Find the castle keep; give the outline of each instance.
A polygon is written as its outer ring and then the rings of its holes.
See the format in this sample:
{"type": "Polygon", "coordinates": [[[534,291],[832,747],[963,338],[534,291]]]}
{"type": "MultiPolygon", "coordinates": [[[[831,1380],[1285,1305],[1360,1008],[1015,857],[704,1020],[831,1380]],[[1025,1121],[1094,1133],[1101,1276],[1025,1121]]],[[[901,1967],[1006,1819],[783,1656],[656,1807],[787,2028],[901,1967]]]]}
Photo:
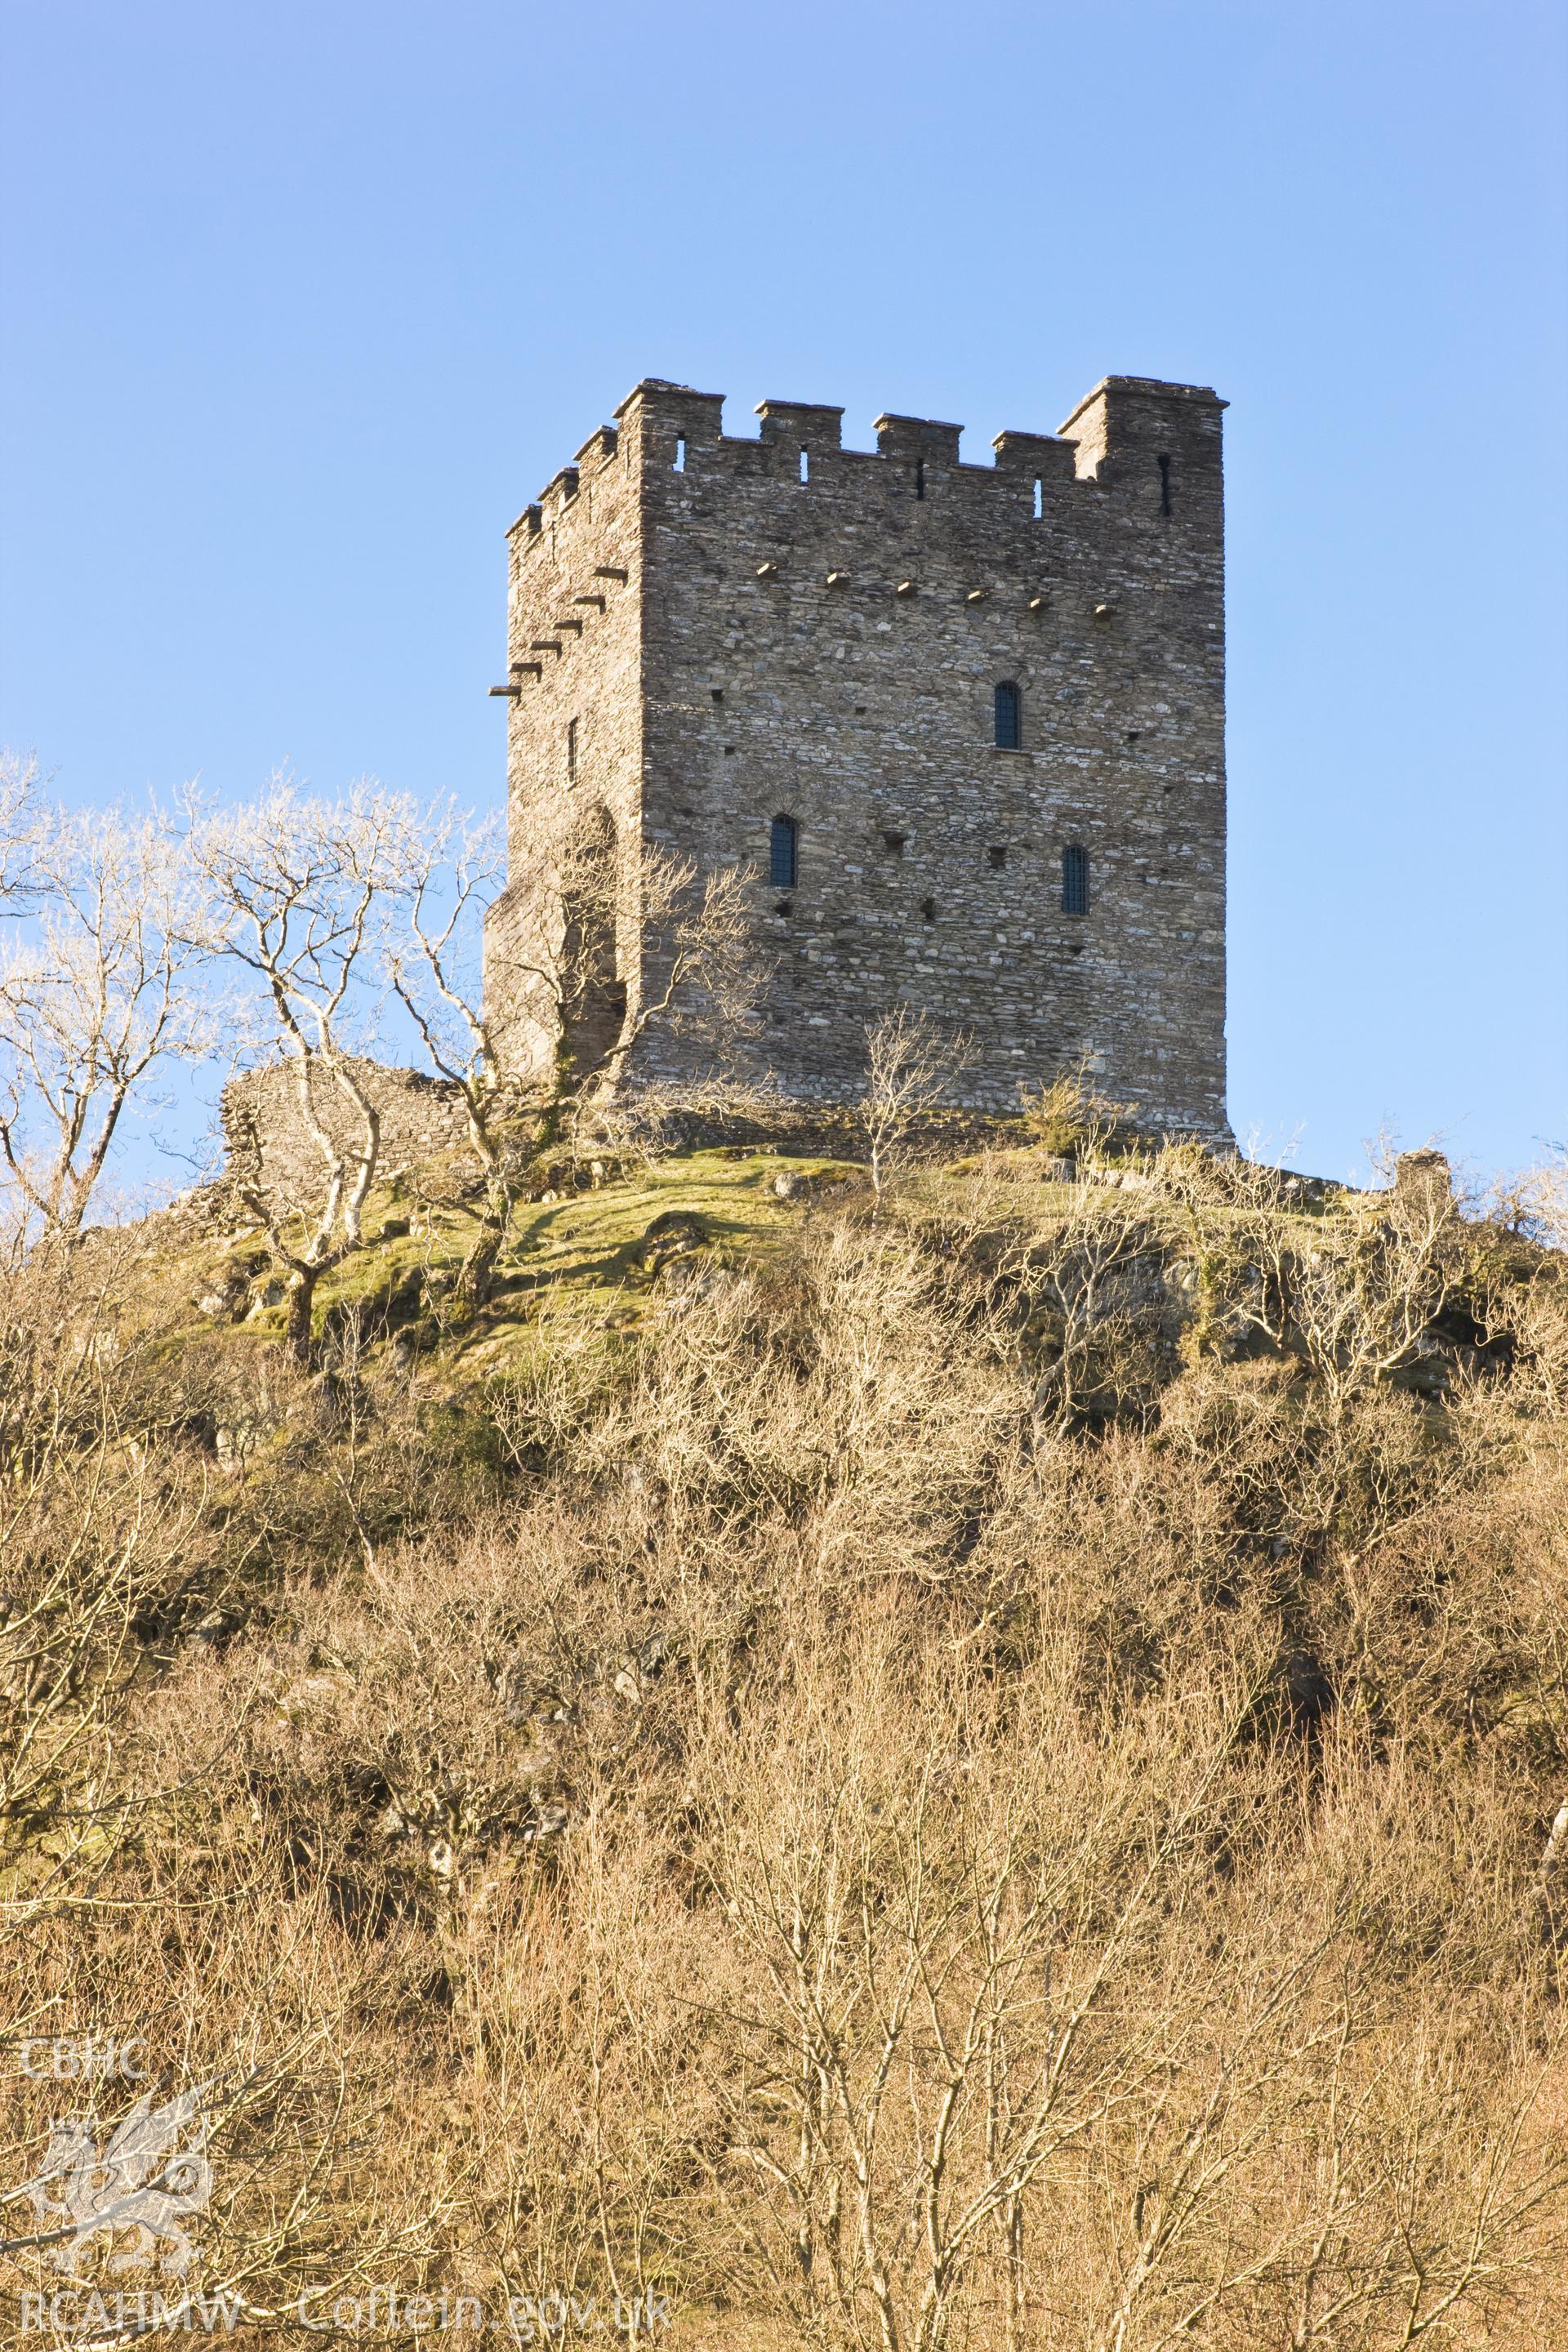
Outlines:
{"type": "MultiPolygon", "coordinates": [[[[902,1002],[969,1037],[966,1103],[1015,1108],[1018,1087],[1088,1059],[1100,1087],[1151,1128],[1225,1136],[1225,845],[1222,407],[1209,389],[1110,376],[1050,436],[1004,431],[990,466],[961,462],[959,425],[884,415],[873,453],[842,448],[839,408],[764,400],[758,439],[724,436],[721,397],[653,380],[640,383],[510,532],[509,835],[512,880],[487,928],[487,992],[521,1072],[550,1053],[549,1010],[530,998],[531,941],[549,915],[529,900],[527,845],[567,801],[597,815],[609,854],[643,836],[709,870],[748,862],[760,871],[754,919],[773,963],[761,1054],[788,1094],[811,1101],[852,1097],[864,1072],[866,1024],[902,1002]]],[[[606,957],[597,1017],[610,1038],[629,999],[658,983],[631,909],[606,957]]],[[[682,1040],[647,1029],[633,1075],[684,1077],[682,1040]]]]}

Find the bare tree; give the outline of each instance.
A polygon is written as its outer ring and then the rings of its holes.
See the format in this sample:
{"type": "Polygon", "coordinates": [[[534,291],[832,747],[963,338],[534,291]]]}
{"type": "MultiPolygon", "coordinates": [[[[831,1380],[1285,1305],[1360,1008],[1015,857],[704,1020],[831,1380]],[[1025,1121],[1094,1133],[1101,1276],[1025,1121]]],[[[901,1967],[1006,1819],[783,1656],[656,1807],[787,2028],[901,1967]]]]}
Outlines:
{"type": "Polygon", "coordinates": [[[723,867],[707,875],[653,843],[620,844],[605,810],[572,808],[538,825],[522,863],[513,862],[510,892],[522,913],[493,952],[493,973],[506,975],[507,1059],[515,1068],[552,1071],[541,1140],[588,1108],[606,1104],[620,1087],[635,1046],[652,1029],[684,1042],[718,1066],[731,1066],[755,1031],[769,967],[754,936],[748,900],[752,876],[746,867],[723,867]],[[635,958],[623,948],[635,940],[635,958]]]}
{"type": "Polygon", "coordinates": [[[616,854],[613,825],[604,809],[571,803],[538,813],[525,837],[513,844],[510,856],[507,919],[500,936],[486,944],[490,985],[505,999],[500,1022],[509,1066],[544,1086],[552,1107],[570,1090],[591,1006],[616,989],[616,854]]]}
{"type": "Polygon", "coordinates": [[[457,1295],[468,1301],[482,1301],[509,1231],[517,1180],[518,1150],[501,1123],[506,1097],[491,1010],[485,1003],[478,964],[483,917],[506,881],[506,846],[495,820],[477,821],[449,806],[428,813],[413,850],[406,898],[387,952],[389,979],[437,1074],[460,1089],[470,1146],[482,1171],[485,1197],[479,1230],[458,1278],[457,1295]]]}
{"type": "Polygon", "coordinates": [[[49,1235],[77,1238],[105,1170],[128,1103],[162,1063],[205,1058],[215,1045],[217,1020],[210,994],[199,984],[208,949],[196,917],[196,894],[185,841],[171,819],[156,810],[138,818],[118,809],[74,813],[32,805],[33,773],[14,763],[0,772],[0,854],[25,896],[25,927],[0,956],[0,1154],[23,1217],[49,1235]]]}
{"type": "Polygon", "coordinates": [[[420,869],[421,834],[413,802],[365,782],[336,803],[310,797],[279,776],[261,802],[205,821],[195,837],[196,856],[209,888],[220,949],[248,979],[263,1035],[290,1070],[300,1119],[318,1155],[320,1183],[294,1193],[258,1163],[242,1195],[264,1225],[288,1282],[288,1345],[302,1361],[310,1357],[315,1290],[321,1279],[362,1245],[362,1214],[381,1159],[381,1121],[374,1097],[353,1046],[363,1042],[368,998],[393,898],[406,893],[420,869]]]}
{"type": "Polygon", "coordinates": [[[866,1027],[868,1071],[858,1115],[868,1142],[870,1173],[874,1194],[879,1203],[891,1159],[916,1123],[947,1097],[970,1058],[963,1039],[949,1037],[924,1013],[915,1013],[905,1003],[866,1027]]]}
{"type": "Polygon", "coordinates": [[[766,962],[755,942],[749,903],[750,875],[742,867],[726,867],[700,876],[693,864],[644,841],[627,879],[640,922],[645,951],[644,984],[630,996],[618,1037],[589,1087],[594,1098],[608,1098],[617,1089],[635,1045],[651,1029],[683,1038],[717,1065],[728,1065],[758,1028],[757,1005],[766,980],[766,962]]]}

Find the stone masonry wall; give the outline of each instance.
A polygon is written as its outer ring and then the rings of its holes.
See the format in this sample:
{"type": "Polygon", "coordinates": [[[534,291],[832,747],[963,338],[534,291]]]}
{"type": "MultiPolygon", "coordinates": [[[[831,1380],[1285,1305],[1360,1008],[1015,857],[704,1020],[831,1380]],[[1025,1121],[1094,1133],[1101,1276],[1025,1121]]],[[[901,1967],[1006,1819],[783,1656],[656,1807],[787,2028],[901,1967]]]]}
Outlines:
{"type": "MultiPolygon", "coordinates": [[[[553,970],[561,950],[563,917],[554,895],[537,890],[542,856],[553,824],[591,812],[602,820],[609,856],[641,833],[643,749],[640,594],[642,532],[638,483],[633,467],[619,456],[616,428],[605,427],[584,445],[577,465],[563,469],[509,533],[509,673],[510,684],[508,775],[509,887],[491,908],[485,929],[485,988],[488,1006],[498,1012],[498,1041],[513,1075],[523,1079],[543,1076],[556,1045],[552,1002],[538,973],[553,970]]],[[[624,936],[615,942],[611,980],[616,1001],[601,1010],[613,1027],[639,971],[638,945],[629,909],[624,936]]]]}
{"type": "MultiPolygon", "coordinates": [[[[274,1064],[246,1074],[225,1087],[220,1115],[229,1174],[244,1181],[256,1181],[284,1204],[308,1209],[321,1203],[324,1177],[324,1161],[300,1113],[294,1066],[274,1064]]],[[[416,1071],[359,1060],[353,1066],[377,1108],[382,1124],[381,1173],[384,1177],[465,1143],[468,1129],[460,1092],[452,1083],[416,1071]]],[[[320,1085],[315,1098],[323,1123],[334,1139],[353,1144],[355,1131],[331,1084],[320,1085]]]]}
{"type": "MultiPolygon", "coordinates": [[[[956,425],[880,417],[875,453],[842,449],[837,408],[764,401],[758,440],[724,437],[720,397],[645,383],[512,530],[510,636],[514,675],[509,772],[514,889],[492,920],[489,978],[498,1001],[524,1001],[506,972],[505,941],[525,939],[528,830],[568,794],[593,795],[626,842],[638,831],[707,868],[741,862],[758,867],[757,925],[776,965],[767,1015],[767,1059],[786,1091],[804,1100],[843,1100],[860,1082],[866,1023],[901,1001],[968,1035],[973,1059],[959,1096],[977,1108],[1011,1108],[1018,1087],[1088,1058],[1102,1091],[1134,1106],[1142,1124],[1225,1135],[1222,402],[1202,388],[1110,377],[1051,436],[1004,432],[990,467],[961,463],[956,425]],[[783,814],[799,827],[796,887],[766,887],[769,825],[783,814]],[[994,688],[1006,681],[1020,690],[1021,749],[994,746],[994,688]],[[1089,912],[1062,911],[1062,851],[1089,852],[1089,912]],[[576,776],[567,775],[567,728],[575,719],[576,776]]],[[[630,992],[656,983],[629,919],[616,945],[617,982],[630,992]]],[[[685,1076],[680,1044],[648,1032],[637,1067],[646,1075],[685,1076]]]]}

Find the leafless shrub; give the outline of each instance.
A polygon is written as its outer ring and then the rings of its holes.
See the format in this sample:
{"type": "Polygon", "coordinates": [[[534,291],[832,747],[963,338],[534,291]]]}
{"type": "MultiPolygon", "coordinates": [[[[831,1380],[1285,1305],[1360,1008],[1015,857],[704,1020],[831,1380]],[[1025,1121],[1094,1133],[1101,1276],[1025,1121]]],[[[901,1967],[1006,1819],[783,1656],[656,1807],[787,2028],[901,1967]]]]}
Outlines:
{"type": "Polygon", "coordinates": [[[948,1035],[923,1013],[916,1013],[904,1004],[866,1027],[867,1075],[858,1111],[868,1149],[870,1181],[879,1203],[899,1150],[921,1118],[949,1099],[969,1060],[964,1040],[948,1035]]]}
{"type": "Polygon", "coordinates": [[[1019,1445],[1020,1402],[985,1320],[978,1289],[920,1261],[896,1234],[843,1225],[830,1230],[777,1285],[744,1274],[672,1303],[637,1355],[636,1383],[579,1442],[578,1460],[595,1465],[631,1460],[664,1499],[672,1525],[701,1526],[705,1543],[742,1543],[759,1520],[780,1517],[817,1573],[829,1579],[938,1573],[1019,1445]]]}
{"type": "Polygon", "coordinates": [[[1038,1419],[1064,1428],[1148,1405],[1171,1367],[1172,1349],[1166,1329],[1165,1251],[1146,1220],[1087,1185],[1079,1185],[1070,1208],[1050,1225],[1019,1239],[1002,1257],[999,1269],[1016,1291],[1037,1366],[1034,1409],[1038,1419]]]}
{"type": "Polygon", "coordinates": [[[693,1129],[710,1122],[750,1123],[763,1129],[784,1101],[776,1081],[767,1076],[754,1078],[717,1070],[707,1076],[686,1081],[657,1080],[624,1086],[616,1096],[598,1101],[581,1123],[579,1150],[601,1145],[609,1151],[632,1155],[651,1168],[668,1156],[693,1129]]]}
{"type": "Polygon", "coordinates": [[[184,1474],[168,1421],[140,1394],[136,1344],[121,1338],[113,1308],[130,1253],[122,1238],[104,1235],[90,1258],[36,1248],[13,1265],[0,1292],[0,1552],[6,1585],[0,1598],[0,1886],[15,1920],[47,1916],[110,1863],[143,1809],[145,1794],[119,1781],[112,1764],[149,1644],[180,1616],[193,1583],[200,1590],[200,1478],[184,1474]]]}
{"type": "Polygon", "coordinates": [[[1072,1160],[1086,1171],[1100,1169],[1127,1117],[1127,1108],[1107,1097],[1099,1087],[1087,1055],[1073,1068],[1032,1087],[1026,1083],[1019,1087],[1019,1108],[1028,1131],[1041,1147],[1058,1157],[1072,1160]]]}
{"type": "Polygon", "coordinates": [[[1294,1217],[1280,1171],[1241,1162],[1236,1181],[1241,1215],[1229,1238],[1233,1269],[1228,1286],[1239,1323],[1260,1333],[1278,1349],[1297,1351],[1308,1363],[1331,1413],[1342,1413],[1353,1400],[1417,1360],[1438,1317],[1454,1294],[1464,1265],[1458,1213],[1448,1186],[1422,1183],[1343,1196],[1335,1216],[1305,1223],[1294,1217]]]}

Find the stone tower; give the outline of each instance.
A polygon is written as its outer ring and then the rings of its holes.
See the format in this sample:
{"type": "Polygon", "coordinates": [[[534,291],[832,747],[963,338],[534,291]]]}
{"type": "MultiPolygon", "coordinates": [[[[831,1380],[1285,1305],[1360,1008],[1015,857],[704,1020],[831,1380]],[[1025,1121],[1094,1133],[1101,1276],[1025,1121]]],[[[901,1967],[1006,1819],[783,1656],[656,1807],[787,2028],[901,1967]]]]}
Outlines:
{"type": "MultiPolygon", "coordinates": [[[[487,989],[518,1065],[539,1064],[551,1051],[548,1013],[529,1001],[529,941],[541,916],[523,877],[529,835],[573,794],[603,827],[606,856],[643,835],[707,869],[749,862],[760,871],[755,919],[774,962],[763,1053],[786,1093],[814,1102],[852,1097],[863,1072],[865,1024],[901,1002],[968,1035],[965,1102],[1012,1109],[1019,1088],[1088,1058],[1101,1087],[1151,1129],[1226,1135],[1224,649],[1221,410],[1210,389],[1110,376],[1074,410],[1057,436],[1004,431],[989,466],[961,462],[959,425],[891,415],[877,419],[875,453],[842,448],[839,408],[764,400],[759,438],[724,436],[721,396],[644,381],[512,526],[509,540],[509,886],[487,928],[487,989]]],[[[657,982],[633,919],[606,950],[594,1013],[611,1042],[629,997],[657,982]]],[[[681,1043],[648,1029],[632,1072],[681,1077],[681,1043]]]]}

